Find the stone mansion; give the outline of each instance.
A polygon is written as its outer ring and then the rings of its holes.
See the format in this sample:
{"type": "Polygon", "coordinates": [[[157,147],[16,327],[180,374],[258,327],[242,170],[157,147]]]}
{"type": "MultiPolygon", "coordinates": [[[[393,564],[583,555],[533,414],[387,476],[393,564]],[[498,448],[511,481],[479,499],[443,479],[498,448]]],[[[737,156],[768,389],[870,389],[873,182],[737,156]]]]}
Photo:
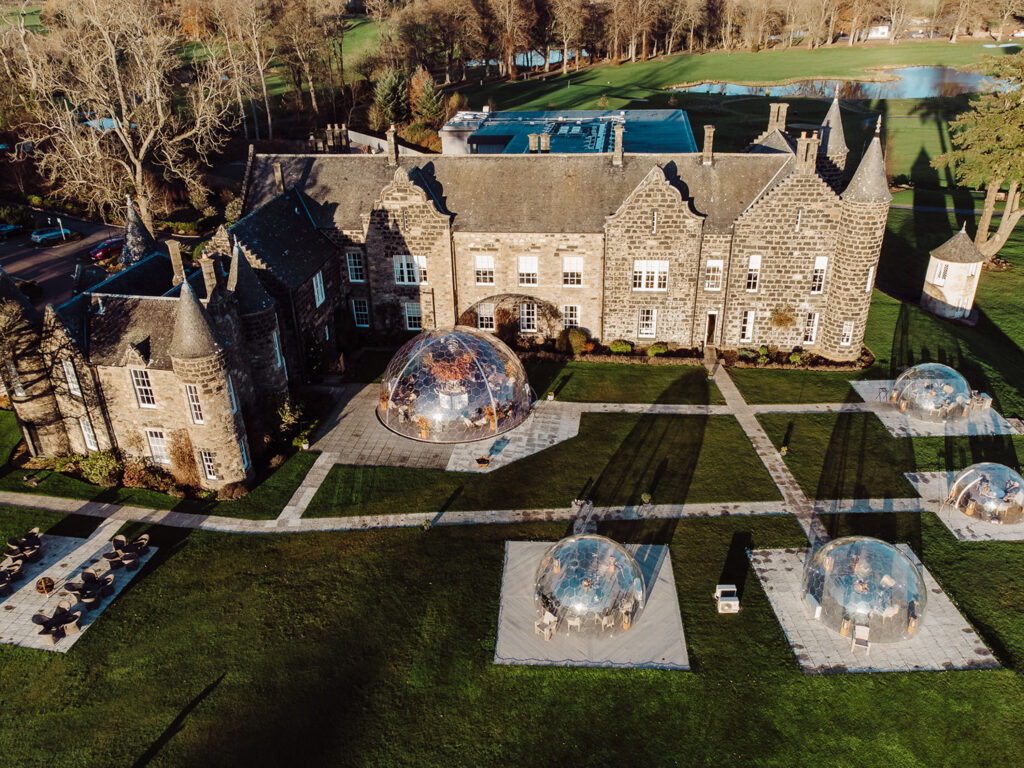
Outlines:
{"type": "MultiPolygon", "coordinates": [[[[320,290],[346,338],[400,337],[408,332],[460,323],[498,331],[503,324],[522,336],[551,336],[576,325],[605,343],[621,338],[643,346],[657,341],[683,347],[743,348],[772,343],[783,349],[800,348],[837,361],[859,358],[890,200],[880,142],[876,134],[850,175],[838,100],[834,101],[820,127],[793,135],[787,131],[785,103],[772,105],[768,126],[743,153],[715,153],[712,126],[706,126],[702,153],[644,154],[622,152],[624,125],[614,124],[611,152],[567,154],[544,152],[550,142],[532,140],[527,154],[414,156],[401,154],[390,131],[388,152],[378,154],[251,155],[245,183],[243,217],[230,233],[260,274],[287,272],[291,265],[313,261],[322,268],[320,290]]],[[[336,354],[321,310],[317,318],[298,317],[295,326],[336,354]]],[[[317,302],[305,301],[298,312],[313,312],[317,302]]]]}
{"type": "Polygon", "coordinates": [[[766,130],[742,153],[715,153],[712,126],[706,126],[702,153],[624,153],[622,123],[611,124],[611,152],[554,154],[542,135],[525,155],[401,155],[392,129],[384,154],[250,155],[243,190],[243,216],[229,231],[220,229],[195,264],[183,261],[174,242],[165,254],[149,236],[130,205],[121,271],[84,276],[73,299],[39,314],[0,269],[2,379],[31,453],[49,456],[109,449],[154,462],[209,489],[252,479],[252,456],[263,449],[264,414],[295,385],[337,365],[342,351],[383,337],[396,342],[422,329],[462,324],[532,338],[553,337],[566,328],[581,327],[597,340],[741,349],[766,344],[802,349],[836,360],[854,360],[860,352],[890,202],[878,133],[848,175],[847,150],[837,100],[819,128],[793,136],[786,129],[786,104],[774,104],[766,130]]]}

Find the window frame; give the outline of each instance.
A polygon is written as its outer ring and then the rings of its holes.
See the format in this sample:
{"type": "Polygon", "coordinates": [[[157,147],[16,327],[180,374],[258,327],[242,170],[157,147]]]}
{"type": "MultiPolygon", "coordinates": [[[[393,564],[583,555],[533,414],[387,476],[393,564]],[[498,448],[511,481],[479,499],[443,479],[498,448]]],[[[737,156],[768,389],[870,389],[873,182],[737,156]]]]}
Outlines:
{"type": "Polygon", "coordinates": [[[229,373],[227,376],[227,388],[232,414],[237,414],[238,412],[239,404],[233,383],[233,379],[229,373]]]}
{"type": "Polygon", "coordinates": [[[14,396],[21,397],[25,397],[26,393],[19,373],[16,365],[13,360],[9,359],[5,361],[11,381],[14,396]]]}
{"type": "Polygon", "coordinates": [[[808,312],[805,317],[803,333],[803,343],[808,344],[815,344],[816,342],[819,320],[819,312],[808,312]]]}
{"type": "Polygon", "coordinates": [[[945,285],[945,282],[948,277],[949,264],[944,262],[936,262],[936,266],[932,281],[933,284],[941,287],[945,285]]]}
{"type": "Polygon", "coordinates": [[[246,443],[246,440],[242,439],[244,440],[239,441],[239,445],[243,468],[246,470],[248,470],[250,466],[250,459],[246,443]]]}
{"type": "Polygon", "coordinates": [[[755,310],[745,310],[741,313],[740,336],[740,342],[752,342],[753,338],[753,331],[756,315],[755,310]]]}
{"type": "Polygon", "coordinates": [[[579,318],[580,312],[580,305],[562,305],[562,312],[563,330],[567,330],[571,328],[580,328],[580,322],[579,318]]]}
{"type": "Polygon", "coordinates": [[[353,321],[356,328],[366,328],[370,327],[370,323],[369,300],[365,298],[353,298],[352,303],[353,321]],[[365,323],[359,323],[360,311],[357,307],[357,302],[361,302],[364,306],[363,314],[365,315],[365,323]]]}
{"type": "Polygon", "coordinates": [[[192,424],[201,425],[205,423],[202,411],[201,401],[199,395],[198,387],[193,384],[186,384],[186,397],[189,407],[192,424]]]}
{"type": "Polygon", "coordinates": [[[582,287],[583,256],[563,256],[562,263],[562,285],[568,287],[582,287]],[[578,269],[570,269],[570,266],[578,266],[578,269]]]}
{"type": "Polygon", "coordinates": [[[83,394],[74,364],[70,357],[63,357],[62,364],[69,393],[73,396],[81,397],[83,394]]]}
{"type": "Polygon", "coordinates": [[[824,289],[828,265],[828,256],[816,256],[812,271],[811,286],[810,293],[813,295],[820,295],[824,293],[824,289]]]}
{"type": "Polygon", "coordinates": [[[874,265],[869,267],[867,281],[866,279],[865,293],[871,293],[874,285],[875,269],[876,269],[874,265]]]}
{"type": "Polygon", "coordinates": [[[205,450],[199,450],[200,462],[202,466],[205,478],[206,479],[216,481],[218,478],[216,474],[216,469],[214,463],[214,455],[211,451],[205,450]]]}
{"type": "Polygon", "coordinates": [[[406,330],[413,331],[422,331],[422,307],[420,302],[405,302],[403,305],[403,311],[405,320],[406,330]],[[418,323],[415,327],[410,324],[411,318],[418,318],[418,323]],[[411,313],[409,309],[413,307],[417,308],[415,312],[411,313]]]}
{"type": "Polygon", "coordinates": [[[145,433],[147,440],[147,444],[150,450],[150,457],[153,462],[157,464],[170,464],[169,448],[165,431],[161,429],[146,428],[145,433]],[[160,450],[157,450],[156,445],[160,445],[160,450]]]}
{"type": "Polygon", "coordinates": [[[723,290],[724,278],[724,259],[708,259],[705,266],[704,290],[717,292],[723,290]]]}
{"type": "Polygon", "coordinates": [[[316,308],[320,307],[325,301],[325,295],[323,275],[322,270],[319,270],[313,277],[314,304],[316,308]]]}
{"type": "Polygon", "coordinates": [[[495,331],[495,313],[496,309],[494,303],[482,303],[477,305],[477,328],[482,330],[491,331],[495,331]],[[489,318],[489,325],[483,324],[484,318],[489,318]],[[489,307],[489,312],[483,312],[485,307],[489,307]]]}
{"type": "Polygon", "coordinates": [[[130,368],[130,377],[138,406],[139,408],[153,409],[157,408],[155,393],[149,373],[147,369],[134,368],[130,368]]]}
{"type": "Polygon", "coordinates": [[[643,292],[663,292],[668,290],[668,283],[669,261],[660,259],[634,259],[632,275],[632,290],[643,292]]]}
{"type": "Polygon", "coordinates": [[[517,284],[520,286],[535,286],[539,285],[539,260],[537,256],[533,255],[521,255],[517,257],[517,284]],[[524,260],[528,263],[532,261],[533,271],[523,271],[524,260]],[[532,281],[528,279],[532,275],[532,281]],[[525,281],[524,276],[528,278],[525,281]]]}
{"type": "Polygon", "coordinates": [[[494,257],[492,253],[478,253],[474,255],[474,277],[476,285],[495,285],[495,280],[494,257]]]}
{"type": "Polygon", "coordinates": [[[421,285],[428,283],[425,256],[404,253],[400,254],[395,253],[393,257],[394,276],[396,285],[421,285]]]}
{"type": "Polygon", "coordinates": [[[647,307],[640,307],[638,311],[637,338],[656,338],[657,332],[657,308],[647,307]],[[649,322],[645,323],[644,319],[645,313],[649,313],[649,322]],[[647,332],[644,331],[647,327],[647,332]]]}
{"type": "Polygon", "coordinates": [[[759,289],[762,258],[760,254],[754,254],[749,257],[745,286],[746,293],[756,293],[759,289]]]}
{"type": "Polygon", "coordinates": [[[537,304],[534,302],[524,302],[519,305],[519,328],[521,333],[537,333],[537,304]],[[529,327],[523,323],[529,318],[531,324],[529,327]]]}
{"type": "Polygon", "coordinates": [[[855,321],[850,320],[843,323],[840,344],[840,346],[847,347],[851,346],[855,324],[855,321]]]}
{"type": "Polygon", "coordinates": [[[80,427],[87,450],[94,451],[98,450],[98,443],[94,429],[87,413],[85,415],[78,417],[80,427]]]}
{"type": "Polygon", "coordinates": [[[348,278],[350,283],[365,283],[365,267],[362,252],[357,250],[351,250],[346,252],[346,260],[348,272],[348,278]]]}

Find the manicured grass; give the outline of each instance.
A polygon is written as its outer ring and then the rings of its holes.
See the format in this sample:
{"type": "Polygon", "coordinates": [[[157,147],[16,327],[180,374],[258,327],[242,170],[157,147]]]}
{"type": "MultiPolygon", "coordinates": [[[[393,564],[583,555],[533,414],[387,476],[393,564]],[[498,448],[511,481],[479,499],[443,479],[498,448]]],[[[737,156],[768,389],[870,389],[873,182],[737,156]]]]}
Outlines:
{"type": "MultiPolygon", "coordinates": [[[[244,498],[236,501],[180,499],[159,492],[138,488],[102,488],[68,475],[47,470],[29,470],[12,466],[9,462],[0,467],[0,490],[80,499],[113,504],[138,506],[155,509],[243,518],[271,519],[277,517],[316,460],[317,453],[297,452],[287,460],[244,498]],[[41,479],[36,487],[29,486],[22,480],[28,474],[41,479]]],[[[9,457],[22,438],[12,411],[0,411],[0,457],[9,457]]]]}
{"type": "Polygon", "coordinates": [[[660,403],[679,404],[723,404],[724,400],[716,385],[709,380],[704,367],[673,365],[663,366],[575,361],[564,362],[537,360],[526,364],[528,379],[540,398],[553,391],[559,400],[582,402],[660,403]]]}
{"type": "Polygon", "coordinates": [[[862,400],[850,386],[850,380],[863,378],[863,371],[819,371],[745,368],[731,368],[729,374],[746,401],[751,404],[778,403],[824,403],[857,402],[862,400]]]}
{"type": "Polygon", "coordinates": [[[850,414],[762,414],[759,419],[775,446],[788,445],[787,464],[804,491],[813,498],[830,499],[847,498],[913,497],[918,494],[904,476],[905,472],[954,471],[978,462],[995,461],[1017,467],[1024,456],[1024,438],[1018,436],[945,438],[899,438],[891,436],[873,413],[850,414]]]}
{"type": "Polygon", "coordinates": [[[618,109],[670,86],[705,81],[763,84],[813,77],[818,78],[870,79],[878,77],[870,68],[922,65],[966,66],[978,61],[982,55],[998,55],[1008,49],[985,49],[978,41],[954,45],[938,42],[899,45],[838,46],[809,51],[803,49],[687,55],[617,66],[601,66],[566,75],[553,74],[544,79],[495,83],[466,89],[471,108],[480,108],[491,98],[503,109],[580,109],[597,108],[597,102],[604,96],[610,109],[618,109]]]}
{"type": "Polygon", "coordinates": [[[334,466],[303,516],[334,516],[458,510],[515,509],[567,507],[573,498],[588,498],[598,505],[638,505],[642,493],[650,492],[654,503],[773,500],[779,498],[777,490],[734,417],[644,416],[633,414],[582,414],[579,436],[484,475],[390,467],[334,466]]]}
{"type": "MultiPolygon", "coordinates": [[[[801,546],[805,540],[791,517],[628,522],[599,530],[622,540],[669,544],[693,672],[497,666],[492,663],[505,540],[555,540],[565,534],[565,525],[486,526],[279,536],[245,536],[151,528],[156,557],[67,655],[0,646],[4,717],[0,747],[9,765],[33,766],[364,765],[452,766],[620,764],[624,756],[641,765],[1009,766],[1023,763],[1020,663],[1024,549],[1010,545],[958,545],[932,520],[921,521],[922,558],[1010,670],[979,672],[810,676],[802,675],[766,598],[746,563],[743,548],[801,546]],[[717,581],[736,581],[742,590],[743,614],[723,617],[715,614],[710,595],[717,581]]],[[[36,513],[24,513],[17,530],[37,520],[36,513]]]]}

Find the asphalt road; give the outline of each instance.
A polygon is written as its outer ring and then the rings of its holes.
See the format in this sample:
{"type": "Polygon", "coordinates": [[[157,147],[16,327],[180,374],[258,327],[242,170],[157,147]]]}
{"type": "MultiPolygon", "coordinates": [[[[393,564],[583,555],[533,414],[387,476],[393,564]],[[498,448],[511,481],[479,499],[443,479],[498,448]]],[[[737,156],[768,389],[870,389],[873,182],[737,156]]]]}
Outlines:
{"type": "Polygon", "coordinates": [[[26,231],[0,242],[0,265],[13,279],[32,280],[42,288],[42,295],[36,305],[41,310],[47,303],[60,304],[72,297],[72,276],[77,262],[88,263],[88,251],[104,239],[122,234],[124,229],[74,219],[70,217],[61,217],[65,228],[84,234],[83,239],[56,246],[39,248],[30,243],[30,232],[26,231]]]}

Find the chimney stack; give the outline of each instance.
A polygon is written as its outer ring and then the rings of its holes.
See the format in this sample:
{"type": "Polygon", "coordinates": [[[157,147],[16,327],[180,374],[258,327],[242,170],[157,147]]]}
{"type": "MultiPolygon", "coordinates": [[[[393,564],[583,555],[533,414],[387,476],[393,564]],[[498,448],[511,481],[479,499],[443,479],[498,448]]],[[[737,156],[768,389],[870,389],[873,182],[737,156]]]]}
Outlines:
{"type": "Polygon", "coordinates": [[[202,271],[206,294],[206,299],[210,301],[218,284],[216,270],[216,265],[213,259],[204,251],[199,259],[199,265],[202,271]]]}
{"type": "Polygon", "coordinates": [[[818,150],[820,142],[819,132],[815,131],[809,137],[806,131],[803,131],[797,141],[796,160],[796,172],[813,173],[816,169],[818,150]]]}
{"type": "Polygon", "coordinates": [[[348,154],[350,147],[347,124],[343,123],[340,126],[340,151],[348,154]]]}
{"type": "Polygon", "coordinates": [[[707,123],[704,127],[704,138],[702,152],[702,165],[712,165],[713,161],[713,138],[715,131],[715,126],[707,123]]]}
{"type": "Polygon", "coordinates": [[[612,164],[617,167],[621,167],[623,160],[623,143],[624,125],[621,123],[615,123],[613,126],[613,136],[614,140],[613,147],[612,164]]]}
{"type": "Polygon", "coordinates": [[[399,154],[397,142],[395,125],[392,123],[386,133],[387,139],[387,158],[389,166],[397,166],[399,154]]]}
{"type": "Polygon", "coordinates": [[[775,103],[770,105],[770,116],[767,131],[770,132],[777,129],[783,132],[786,130],[787,114],[789,105],[788,103],[775,103]]]}
{"type": "Polygon", "coordinates": [[[529,133],[528,136],[528,144],[529,154],[536,154],[539,150],[539,135],[535,133],[529,133]]]}
{"type": "Polygon", "coordinates": [[[540,153],[549,153],[550,151],[551,135],[546,132],[541,134],[540,135],[540,153]]]}
{"type": "Polygon", "coordinates": [[[174,240],[167,240],[168,250],[172,265],[173,274],[172,285],[178,285],[184,281],[184,274],[183,265],[179,241],[174,240]]]}
{"type": "Polygon", "coordinates": [[[279,194],[283,194],[285,190],[282,167],[280,162],[274,162],[272,165],[277,190],[279,194]]]}

